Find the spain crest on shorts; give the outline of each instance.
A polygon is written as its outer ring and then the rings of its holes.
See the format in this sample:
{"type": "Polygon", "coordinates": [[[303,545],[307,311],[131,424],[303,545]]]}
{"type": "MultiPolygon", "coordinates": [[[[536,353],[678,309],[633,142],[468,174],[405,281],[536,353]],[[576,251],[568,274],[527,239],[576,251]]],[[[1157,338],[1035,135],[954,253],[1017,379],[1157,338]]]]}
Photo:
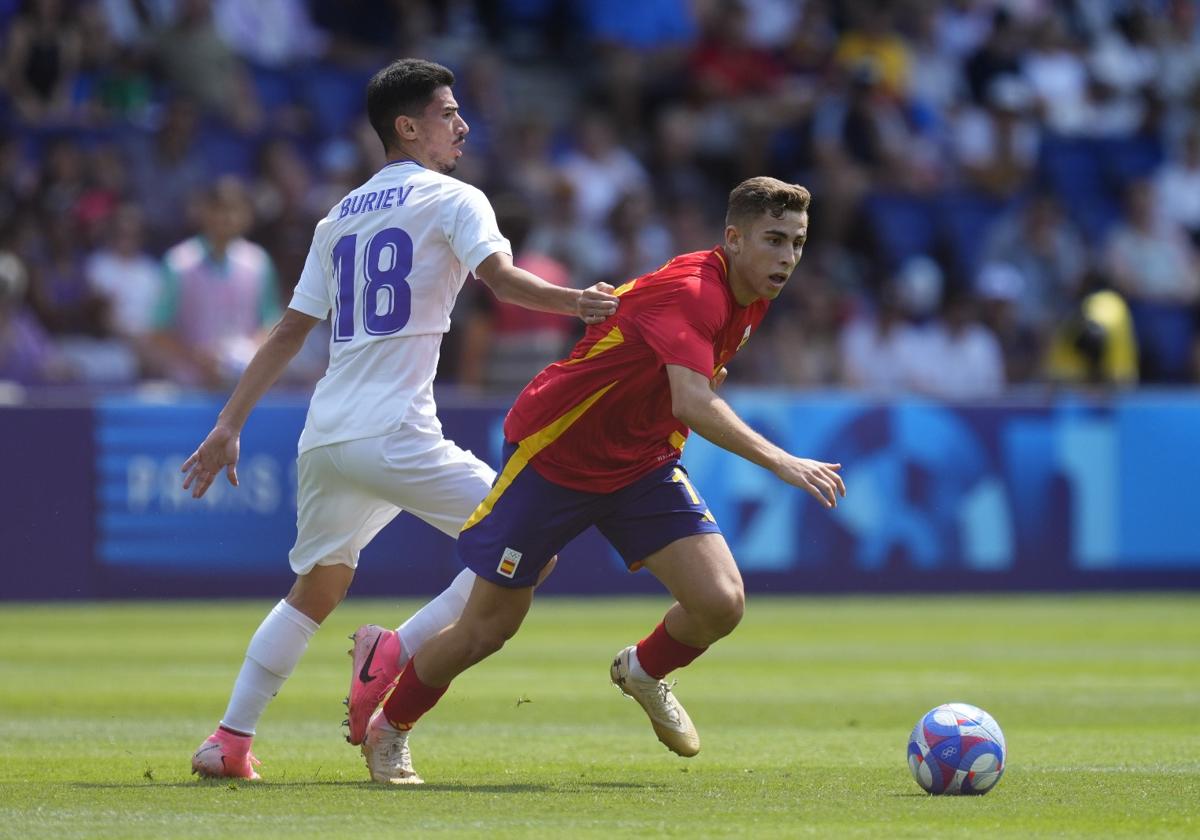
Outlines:
{"type": "Polygon", "coordinates": [[[505,548],[500,562],[497,568],[497,573],[511,579],[514,578],[517,567],[522,557],[522,553],[510,548],[505,548]]]}

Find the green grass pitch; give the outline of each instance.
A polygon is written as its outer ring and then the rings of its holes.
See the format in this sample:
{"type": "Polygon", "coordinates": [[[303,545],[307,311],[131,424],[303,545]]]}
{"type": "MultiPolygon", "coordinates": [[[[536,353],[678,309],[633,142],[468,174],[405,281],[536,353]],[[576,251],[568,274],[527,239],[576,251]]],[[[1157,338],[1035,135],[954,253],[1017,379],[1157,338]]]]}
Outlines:
{"type": "Polygon", "coordinates": [[[1200,837],[1200,597],[1193,595],[751,599],[741,628],[680,675],[676,690],[701,731],[703,749],[696,759],[677,759],[658,744],[639,708],[607,684],[611,655],[653,627],[667,599],[539,600],[520,635],[501,653],[464,675],[416,731],[411,745],[424,787],[392,789],[370,784],[357,750],[344,743],[339,725],[349,668],[346,635],[362,622],[402,620],[415,604],[351,599],[330,618],[261,724],[255,750],[263,762],[264,783],[197,782],[189,776],[189,755],[219,717],[249,636],[270,602],[51,605],[0,605],[0,837],[202,838],[443,836],[532,837],[1030,837],[1200,837]],[[977,704],[995,715],[1009,740],[1008,768],[997,788],[984,797],[928,797],[913,783],[904,760],[908,733],[921,713],[953,699],[977,704]]]}

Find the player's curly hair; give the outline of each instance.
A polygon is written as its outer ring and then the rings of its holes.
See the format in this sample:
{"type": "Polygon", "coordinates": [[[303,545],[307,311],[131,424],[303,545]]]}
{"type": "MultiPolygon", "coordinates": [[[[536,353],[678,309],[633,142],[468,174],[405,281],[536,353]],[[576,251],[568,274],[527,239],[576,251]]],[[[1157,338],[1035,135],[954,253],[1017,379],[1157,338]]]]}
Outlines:
{"type": "Polygon", "coordinates": [[[456,82],[452,71],[442,65],[422,59],[404,58],[393,62],[376,73],[368,83],[366,91],[366,104],[369,121],[383,144],[386,151],[395,148],[397,141],[394,126],[396,118],[401,115],[416,116],[431,102],[434,91],[443,86],[450,87],[456,82]]]}
{"type": "Polygon", "coordinates": [[[730,193],[727,208],[726,225],[735,225],[747,222],[767,212],[774,218],[781,218],[786,211],[807,212],[811,197],[810,192],[803,186],[787,183],[771,177],[760,176],[747,179],[737,185],[730,193]]]}

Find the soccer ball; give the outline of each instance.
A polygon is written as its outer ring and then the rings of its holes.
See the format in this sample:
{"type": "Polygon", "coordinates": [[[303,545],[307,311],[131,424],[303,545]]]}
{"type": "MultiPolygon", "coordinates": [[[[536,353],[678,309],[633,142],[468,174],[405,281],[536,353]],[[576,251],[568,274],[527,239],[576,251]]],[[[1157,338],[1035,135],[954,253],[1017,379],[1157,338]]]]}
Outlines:
{"type": "Polygon", "coordinates": [[[1003,773],[1006,759],[1005,739],[997,722],[986,711],[965,703],[947,703],[932,709],[918,720],[910,736],[907,753],[909,768],[915,780],[926,791],[932,794],[984,794],[996,785],[1003,773]]]}

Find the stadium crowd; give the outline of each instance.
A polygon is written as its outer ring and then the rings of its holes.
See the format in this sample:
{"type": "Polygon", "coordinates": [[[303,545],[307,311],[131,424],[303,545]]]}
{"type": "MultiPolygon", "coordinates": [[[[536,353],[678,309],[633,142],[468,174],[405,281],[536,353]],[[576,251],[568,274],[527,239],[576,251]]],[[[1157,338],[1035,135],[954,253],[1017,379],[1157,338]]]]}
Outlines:
{"type": "MultiPolygon", "coordinates": [[[[814,195],[809,251],[762,329],[731,372],[736,382],[793,387],[844,387],[968,400],[1061,383],[1116,386],[1197,382],[1200,372],[1200,11],[1189,0],[260,0],[0,0],[0,381],[107,388],[154,380],[219,389],[231,385],[289,297],[304,261],[316,220],[382,164],[382,153],[363,115],[363,87],[372,72],[397,55],[440,60],[459,75],[454,91],[472,131],[456,175],[486,191],[521,265],[561,285],[619,284],[683,252],[717,244],[727,190],[744,177],[765,173],[809,186],[814,195]],[[202,300],[179,294],[199,284],[211,291],[202,300]]],[[[468,284],[442,358],[441,381],[510,392],[570,345],[576,324],[497,304],[481,284],[468,284]]],[[[297,387],[321,376],[328,333],[317,334],[288,374],[297,387]]]]}

